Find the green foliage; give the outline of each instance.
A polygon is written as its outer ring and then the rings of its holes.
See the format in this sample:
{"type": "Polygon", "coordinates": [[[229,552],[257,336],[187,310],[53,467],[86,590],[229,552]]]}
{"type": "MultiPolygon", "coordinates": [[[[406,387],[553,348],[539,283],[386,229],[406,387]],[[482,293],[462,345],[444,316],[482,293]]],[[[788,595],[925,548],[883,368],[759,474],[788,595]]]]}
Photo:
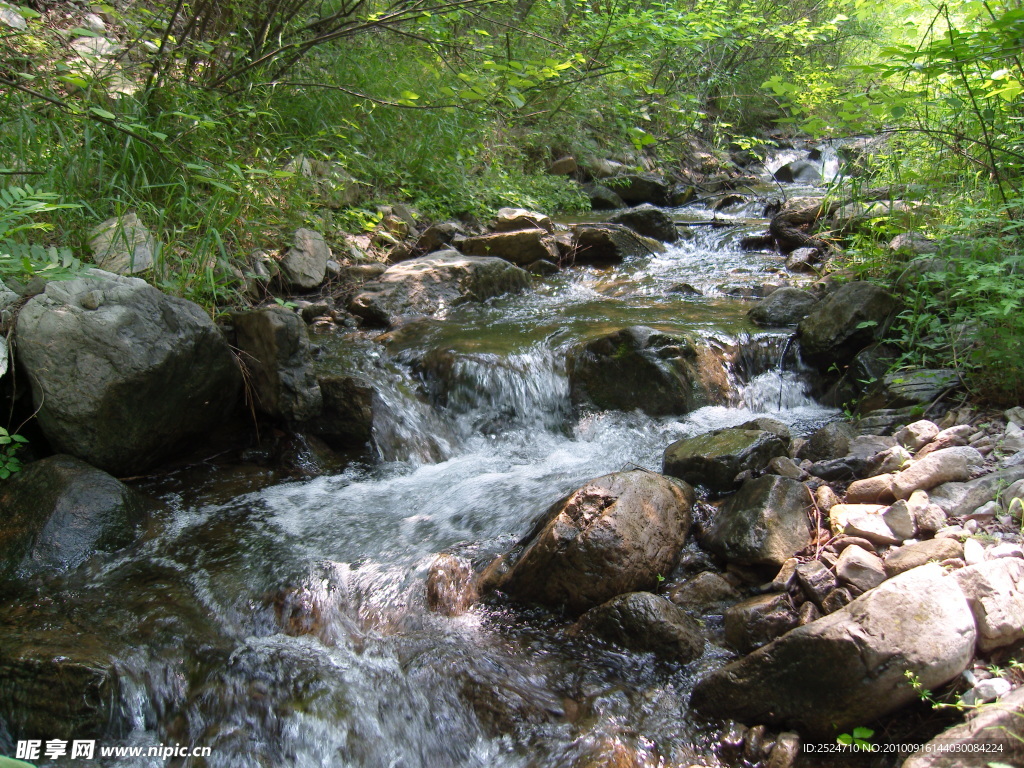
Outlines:
{"type": "Polygon", "coordinates": [[[859,749],[867,751],[871,751],[873,747],[869,740],[873,737],[875,732],[872,729],[864,727],[855,727],[851,733],[844,733],[837,737],[837,743],[848,746],[854,746],[859,749]]]}
{"type": "Polygon", "coordinates": [[[28,243],[21,240],[27,232],[48,231],[52,226],[38,217],[54,211],[77,207],[71,205],[55,203],[58,197],[55,193],[39,191],[28,185],[21,187],[11,185],[0,190],[0,280],[12,280],[20,282],[39,276],[49,279],[58,279],[71,276],[80,270],[81,265],[68,248],[46,247],[37,243],[28,243]]]}
{"type": "Polygon", "coordinates": [[[21,469],[21,463],[16,454],[28,441],[22,435],[9,433],[7,429],[0,427],[0,480],[6,480],[21,469]]]}

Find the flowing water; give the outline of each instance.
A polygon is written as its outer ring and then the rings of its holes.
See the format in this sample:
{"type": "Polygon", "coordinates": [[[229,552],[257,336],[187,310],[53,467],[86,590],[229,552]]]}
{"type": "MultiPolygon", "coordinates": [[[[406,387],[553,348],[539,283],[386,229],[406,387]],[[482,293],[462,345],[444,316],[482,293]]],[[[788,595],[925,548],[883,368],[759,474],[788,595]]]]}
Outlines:
{"type": "MultiPolygon", "coordinates": [[[[695,679],[729,655],[712,642],[701,660],[684,667],[574,635],[566,616],[486,601],[453,618],[426,610],[426,571],[440,552],[480,565],[512,545],[551,503],[592,477],[636,466],[659,471],[663,449],[678,438],[770,414],[803,434],[835,415],[813,402],[786,333],[760,331],[745,320],[750,303],[732,294],[771,281],[780,257],[738,251],[738,237],[764,227],[753,204],[723,214],[692,207],[675,212],[680,221],[719,219],[730,227],[694,226],[695,236],[659,254],[605,270],[578,268],[546,279],[528,293],[455,309],[442,320],[414,323],[387,337],[386,343],[317,337],[329,354],[332,345],[359,350],[362,369],[375,386],[374,448],[339,471],[308,479],[272,482],[260,474],[233,476],[232,493],[211,480],[172,478],[150,486],[171,508],[154,522],[141,545],[111,561],[96,562],[56,599],[39,590],[26,598],[29,616],[70,616],[77,632],[94,633],[118,672],[110,709],[124,725],[107,743],[144,746],[159,743],[209,746],[211,757],[172,764],[212,766],[360,766],[387,768],[486,766],[718,765],[715,724],[703,722],[687,709],[687,696],[695,679]],[[565,351],[579,342],[634,324],[700,336],[730,355],[731,404],[655,419],[638,412],[580,412],[571,405],[565,351]],[[685,281],[702,295],[672,292],[685,281]]],[[[112,758],[116,766],[164,765],[160,758],[112,758]]]]}

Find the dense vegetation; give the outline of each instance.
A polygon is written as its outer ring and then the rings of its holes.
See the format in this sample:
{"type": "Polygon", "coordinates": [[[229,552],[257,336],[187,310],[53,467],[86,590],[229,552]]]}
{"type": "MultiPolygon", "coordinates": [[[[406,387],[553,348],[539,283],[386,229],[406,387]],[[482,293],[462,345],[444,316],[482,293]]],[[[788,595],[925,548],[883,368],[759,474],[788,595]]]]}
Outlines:
{"type": "Polygon", "coordinates": [[[167,242],[157,283],[214,308],[234,303],[254,249],[279,247],[286,230],[307,222],[335,242],[378,223],[377,203],[412,202],[425,216],[484,215],[502,205],[571,210],[587,206],[575,183],[543,172],[559,156],[615,157],[631,166],[673,170],[689,160],[694,136],[721,148],[757,146],[777,122],[816,137],[887,136],[885,148],[852,187],[895,183],[915,189],[912,220],[877,220],[875,230],[840,243],[848,265],[879,280],[891,280],[908,266],[883,246],[890,236],[909,227],[937,240],[943,257],[901,284],[909,305],[896,329],[910,364],[957,365],[977,394],[1012,402],[1024,394],[1022,279],[1017,267],[1022,210],[1021,60],[1024,14],[1012,1],[947,4],[825,0],[781,4],[764,0],[590,0],[275,0],[189,3],[156,1],[93,7],[120,46],[113,58],[90,55],[82,38],[102,44],[101,34],[80,27],[85,9],[72,3],[37,2],[21,9],[26,29],[0,27],[0,164],[7,192],[0,203],[0,278],[73,268],[93,225],[111,215],[133,210],[167,242]],[[327,179],[307,179],[293,161],[299,156],[331,165],[327,179]]]}

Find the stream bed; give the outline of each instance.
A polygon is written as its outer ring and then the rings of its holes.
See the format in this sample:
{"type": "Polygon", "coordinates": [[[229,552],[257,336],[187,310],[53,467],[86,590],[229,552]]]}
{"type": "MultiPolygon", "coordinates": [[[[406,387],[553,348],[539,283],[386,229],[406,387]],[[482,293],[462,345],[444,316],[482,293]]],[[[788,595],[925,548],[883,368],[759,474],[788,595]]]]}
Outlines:
{"type": "MultiPolygon", "coordinates": [[[[736,289],[772,282],[782,257],[739,250],[739,237],[765,227],[757,203],[718,213],[695,206],[671,211],[679,222],[718,219],[729,226],[695,226],[691,237],[658,254],[605,269],[573,268],[542,280],[530,292],[452,309],[442,319],[409,324],[380,342],[359,334],[314,336],[322,355],[341,355],[373,377],[376,396],[373,448],[326,475],[267,484],[258,471],[173,475],[142,485],[171,509],[153,520],[141,545],[84,569],[53,595],[42,589],[24,596],[19,612],[87,636],[83,649],[117,668],[117,681],[104,690],[123,727],[117,745],[177,744],[210,747],[211,755],[168,763],[213,768],[356,766],[372,768],[721,765],[715,750],[720,724],[701,721],[686,705],[695,679],[732,656],[718,642],[721,628],[708,616],[709,643],[703,657],[686,667],[570,633],[571,617],[487,599],[455,618],[428,611],[424,584],[429,566],[444,552],[480,565],[512,546],[553,502],[594,476],[636,467],[660,472],[662,451],[674,440],[768,415],[804,435],[837,415],[809,397],[807,376],[788,349],[789,332],[759,330],[745,318],[752,303],[736,289]],[[612,331],[635,325],[698,336],[728,355],[729,403],[661,419],[634,412],[581,410],[572,403],[565,365],[567,348],[612,331]],[[698,292],[678,292],[684,282],[698,292]]],[[[169,764],[156,757],[121,757],[93,765],[152,766],[169,764]]],[[[690,543],[683,560],[699,562],[703,555],[690,543]]]]}

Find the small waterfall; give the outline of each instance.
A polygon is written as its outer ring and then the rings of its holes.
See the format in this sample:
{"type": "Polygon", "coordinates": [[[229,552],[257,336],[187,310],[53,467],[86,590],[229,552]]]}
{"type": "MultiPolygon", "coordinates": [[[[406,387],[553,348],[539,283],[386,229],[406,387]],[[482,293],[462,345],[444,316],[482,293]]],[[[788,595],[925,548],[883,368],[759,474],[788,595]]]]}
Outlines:
{"type": "Polygon", "coordinates": [[[810,394],[811,384],[809,378],[811,371],[803,366],[793,348],[794,336],[764,335],[756,337],[742,337],[737,344],[730,368],[736,391],[737,404],[756,412],[772,412],[816,405],[810,394]]]}
{"type": "Polygon", "coordinates": [[[481,431],[492,434],[513,427],[529,427],[556,430],[563,427],[570,412],[569,385],[563,358],[551,350],[537,347],[523,353],[501,356],[492,354],[459,356],[451,367],[447,384],[447,407],[468,434],[481,431]]]}
{"type": "Polygon", "coordinates": [[[383,461],[409,461],[415,463],[431,463],[444,460],[455,453],[455,436],[452,423],[427,402],[418,396],[415,383],[405,369],[395,365],[388,365],[386,376],[375,377],[374,384],[372,434],[374,448],[383,461]]]}

